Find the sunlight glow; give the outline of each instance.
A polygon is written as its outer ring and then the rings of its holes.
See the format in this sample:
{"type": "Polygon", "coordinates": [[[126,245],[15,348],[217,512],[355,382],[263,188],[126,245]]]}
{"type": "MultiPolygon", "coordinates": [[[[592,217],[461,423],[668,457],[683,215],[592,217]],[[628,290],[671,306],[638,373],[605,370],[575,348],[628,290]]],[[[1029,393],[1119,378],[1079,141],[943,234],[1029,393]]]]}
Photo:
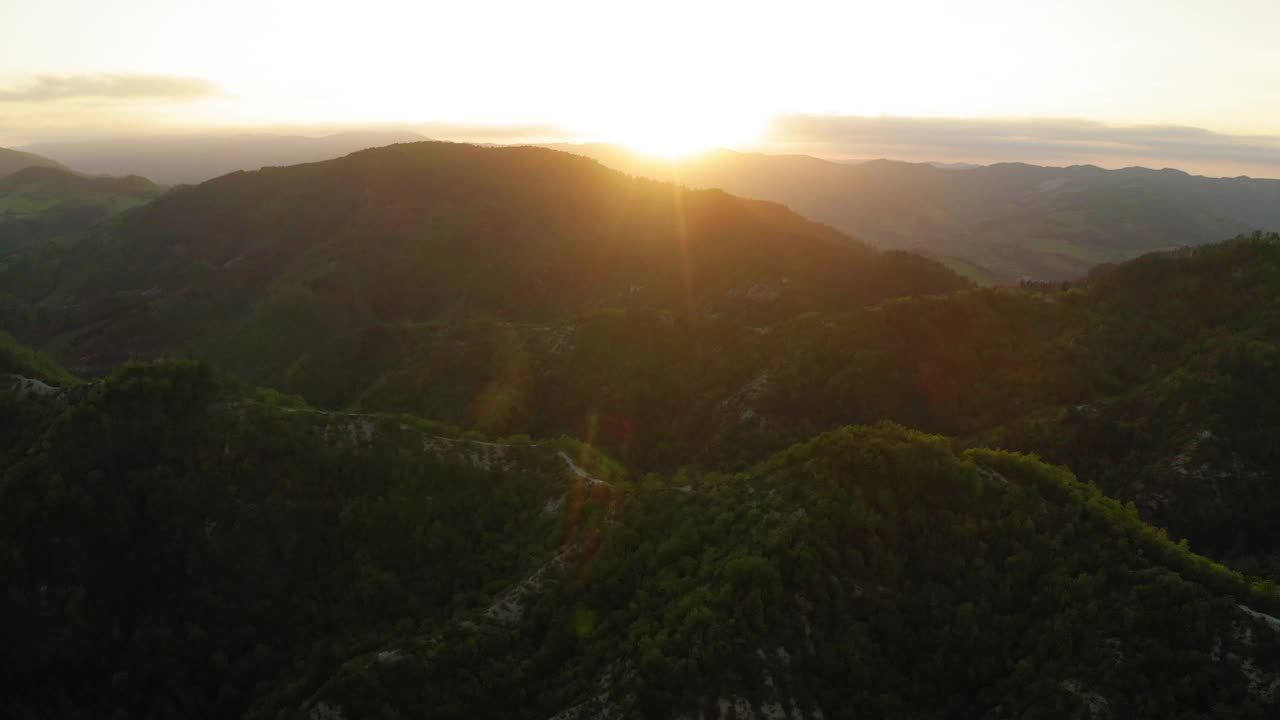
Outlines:
{"type": "Polygon", "coordinates": [[[760,139],[767,128],[767,121],[753,114],[685,111],[679,114],[659,111],[637,112],[597,120],[582,130],[583,135],[596,141],[622,144],[640,152],[665,158],[674,159],[715,148],[732,148],[748,145],[760,139]]]}
{"type": "Polygon", "coordinates": [[[795,0],[784,7],[764,0],[657,0],[605,3],[582,0],[431,2],[368,0],[355,6],[336,0],[112,0],[0,0],[5,26],[23,29],[6,35],[0,71],[0,146],[156,132],[280,132],[318,135],[376,125],[402,125],[433,138],[482,142],[609,142],[672,160],[711,147],[851,159],[883,156],[911,160],[1168,165],[1216,174],[1275,174],[1280,92],[1279,1],[1219,0],[1209,12],[1192,0],[1078,0],[1068,3],[1015,0],[909,0],[795,0]],[[1241,137],[1183,141],[1197,147],[1174,156],[1164,131],[1142,132],[1153,140],[1131,158],[1118,146],[1083,155],[1068,141],[1038,150],[1013,135],[1011,155],[964,128],[964,121],[1086,120],[1124,128],[1184,126],[1241,137]],[[833,126],[809,136],[772,137],[765,126],[769,118],[787,116],[950,119],[960,124],[885,125],[883,133],[850,135],[833,126]]]}

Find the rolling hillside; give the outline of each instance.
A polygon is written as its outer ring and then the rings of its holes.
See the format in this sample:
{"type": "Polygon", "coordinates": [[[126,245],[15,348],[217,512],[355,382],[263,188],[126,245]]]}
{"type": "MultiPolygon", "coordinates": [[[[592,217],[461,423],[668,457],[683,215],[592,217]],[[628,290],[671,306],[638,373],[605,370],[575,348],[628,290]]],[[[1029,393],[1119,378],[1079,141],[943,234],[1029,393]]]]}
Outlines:
{"type": "Polygon", "coordinates": [[[1258,234],[1100,268],[1080,282],[976,289],[936,262],[904,252],[881,252],[773,204],[628,177],[586,159],[551,150],[424,143],[377,149],[326,162],[231,175],[160,196],[69,244],[46,243],[0,271],[5,324],[91,375],[129,358],[180,354],[213,361],[250,382],[190,359],[122,365],[102,379],[78,381],[48,358],[0,334],[0,563],[4,710],[13,717],[192,716],[329,719],[337,717],[839,717],[850,710],[881,717],[1274,717],[1280,706],[1280,591],[1267,578],[1280,578],[1280,457],[1274,452],[1280,348],[1280,236],[1258,234]]]}
{"type": "Polygon", "coordinates": [[[881,160],[862,163],[833,163],[810,157],[715,151],[674,163],[659,161],[611,145],[558,145],[561,149],[586,155],[625,172],[665,180],[675,179],[691,187],[717,187],[738,195],[783,203],[805,216],[831,225],[880,247],[914,250],[944,260],[953,268],[981,282],[1009,283],[1024,279],[1052,281],[1080,278],[1096,265],[1128,260],[1148,252],[1215,242],[1233,234],[1280,227],[1280,180],[1200,177],[1169,169],[1130,168],[1109,171],[1094,166],[1042,167],[1016,163],[956,168],[881,160]]]}
{"type": "Polygon", "coordinates": [[[142,177],[89,177],[54,167],[32,166],[0,178],[0,258],[48,241],[73,242],[96,224],[110,217],[154,199],[164,192],[164,188],[142,177]]]}
{"type": "Polygon", "coordinates": [[[196,363],[127,366],[95,383],[0,385],[0,447],[0,562],[8,582],[0,603],[5,711],[12,717],[190,716],[318,718],[388,716],[562,718],[589,717],[839,717],[854,707],[874,717],[1272,717],[1280,706],[1280,592],[1191,553],[1067,472],[1011,453],[979,449],[957,452],[949,441],[889,425],[841,429],[802,443],[742,473],[636,474],[574,441],[490,440],[407,416],[322,412],[270,391],[253,391],[196,363]]]}
{"type": "Polygon", "coordinates": [[[568,433],[604,447],[638,469],[669,471],[684,465],[737,471],[812,435],[845,425],[890,420],[971,443],[1028,450],[1077,470],[1198,550],[1280,578],[1280,538],[1267,519],[1280,508],[1280,467],[1267,439],[1280,420],[1269,398],[1280,334],[1274,302],[1280,243],[1261,234],[1198,249],[1143,257],[1072,284],[974,290],[937,264],[906,253],[881,253],[774,205],[625,177],[579,157],[537,149],[418,143],[358,153],[342,160],[236,175],[168,194],[87,241],[25,268],[10,268],[16,334],[35,339],[78,372],[92,374],[125,359],[173,354],[198,357],[326,408],[415,414],[496,435],[568,433]]]}
{"type": "Polygon", "coordinates": [[[422,142],[361,152],[339,160],[231,175],[170,193],[76,247],[0,276],[0,288],[44,309],[50,319],[44,336],[75,369],[104,367],[137,354],[191,352],[217,360],[257,381],[286,385],[286,373],[300,363],[323,362],[338,338],[366,329],[418,332],[425,323],[486,318],[543,324],[567,322],[578,314],[620,309],[657,313],[686,323],[713,315],[760,323],[806,311],[862,304],[907,294],[949,292],[967,283],[937,263],[904,253],[882,253],[774,204],[742,200],[718,191],[689,192],[656,182],[634,179],[570,154],[532,148],[493,148],[422,142]]]}

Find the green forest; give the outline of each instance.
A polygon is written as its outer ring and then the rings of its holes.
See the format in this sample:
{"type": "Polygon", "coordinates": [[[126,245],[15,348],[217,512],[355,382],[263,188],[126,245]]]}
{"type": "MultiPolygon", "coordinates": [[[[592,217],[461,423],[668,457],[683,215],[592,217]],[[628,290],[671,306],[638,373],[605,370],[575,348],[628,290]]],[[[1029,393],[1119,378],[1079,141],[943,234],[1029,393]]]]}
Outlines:
{"type": "Polygon", "coordinates": [[[1070,472],[1009,451],[959,448],[954,441],[888,424],[841,428],[796,445],[742,472],[639,473],[570,438],[491,440],[411,417],[321,411],[274,391],[254,390],[199,363],[170,361],[123,367],[102,381],[11,391],[0,408],[6,470],[0,490],[0,556],[4,563],[4,700],[10,717],[314,717],[318,707],[340,708],[351,717],[548,717],[560,710],[648,717],[671,712],[715,712],[719,701],[813,715],[823,708],[857,707],[874,716],[1062,717],[1095,706],[1121,717],[1272,717],[1279,702],[1269,681],[1280,668],[1280,590],[1189,551],[1070,472]]]}
{"type": "Polygon", "coordinates": [[[931,258],[874,247],[773,204],[627,176],[580,157],[544,149],[415,142],[356,153],[338,160],[234,174],[165,192],[138,178],[103,192],[155,192],[54,236],[0,235],[0,669],[0,713],[13,718],[743,718],[1274,718],[1280,710],[1280,505],[1280,235],[1259,232],[1097,268],[1079,281],[980,288],[931,258]]]}

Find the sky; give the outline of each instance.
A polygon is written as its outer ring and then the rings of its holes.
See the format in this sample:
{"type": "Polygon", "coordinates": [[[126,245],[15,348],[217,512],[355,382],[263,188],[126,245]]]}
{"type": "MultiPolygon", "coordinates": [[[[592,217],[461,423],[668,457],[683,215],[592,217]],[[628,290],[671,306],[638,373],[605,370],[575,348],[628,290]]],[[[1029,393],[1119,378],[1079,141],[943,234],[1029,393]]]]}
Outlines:
{"type": "Polygon", "coordinates": [[[919,160],[1169,165],[1214,174],[1280,175],[1280,0],[902,0],[825,2],[540,0],[532,1],[268,0],[0,0],[0,146],[121,134],[299,127],[315,129],[398,125],[453,128],[458,140],[518,136],[531,141],[610,141],[664,153],[714,146],[814,154],[832,158],[889,157],[919,160]]]}

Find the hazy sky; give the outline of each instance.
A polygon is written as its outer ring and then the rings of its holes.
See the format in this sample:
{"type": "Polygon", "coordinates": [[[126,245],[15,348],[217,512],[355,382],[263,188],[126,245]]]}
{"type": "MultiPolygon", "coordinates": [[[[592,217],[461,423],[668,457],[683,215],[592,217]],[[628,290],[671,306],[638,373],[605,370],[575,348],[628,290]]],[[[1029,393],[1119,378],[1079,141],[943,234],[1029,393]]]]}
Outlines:
{"type": "MultiPolygon", "coordinates": [[[[1114,131],[1120,140],[1093,132],[1087,151],[1110,145],[1114,156],[1149,157],[1150,142],[1134,132],[1178,127],[1181,148],[1200,130],[1235,153],[1192,160],[1205,167],[1259,166],[1250,149],[1280,153],[1280,0],[930,0],[735,2],[563,0],[438,2],[287,0],[0,0],[0,146],[56,137],[234,125],[412,123],[549,126],[564,138],[617,141],[664,149],[719,145],[850,155],[868,154],[848,144],[823,147],[846,121],[865,130],[868,119],[880,119],[879,133],[899,127],[947,129],[997,129],[1015,143],[1025,127],[1052,129],[1042,121],[1114,131]],[[814,118],[803,137],[782,135],[799,117],[814,118]],[[1136,153],[1123,144],[1136,138],[1141,146],[1136,153]]],[[[979,144],[944,147],[937,159],[980,159],[979,144]]],[[[1280,157],[1260,164],[1280,176],[1280,157]]],[[[890,139],[879,147],[922,150],[890,139]]]]}

